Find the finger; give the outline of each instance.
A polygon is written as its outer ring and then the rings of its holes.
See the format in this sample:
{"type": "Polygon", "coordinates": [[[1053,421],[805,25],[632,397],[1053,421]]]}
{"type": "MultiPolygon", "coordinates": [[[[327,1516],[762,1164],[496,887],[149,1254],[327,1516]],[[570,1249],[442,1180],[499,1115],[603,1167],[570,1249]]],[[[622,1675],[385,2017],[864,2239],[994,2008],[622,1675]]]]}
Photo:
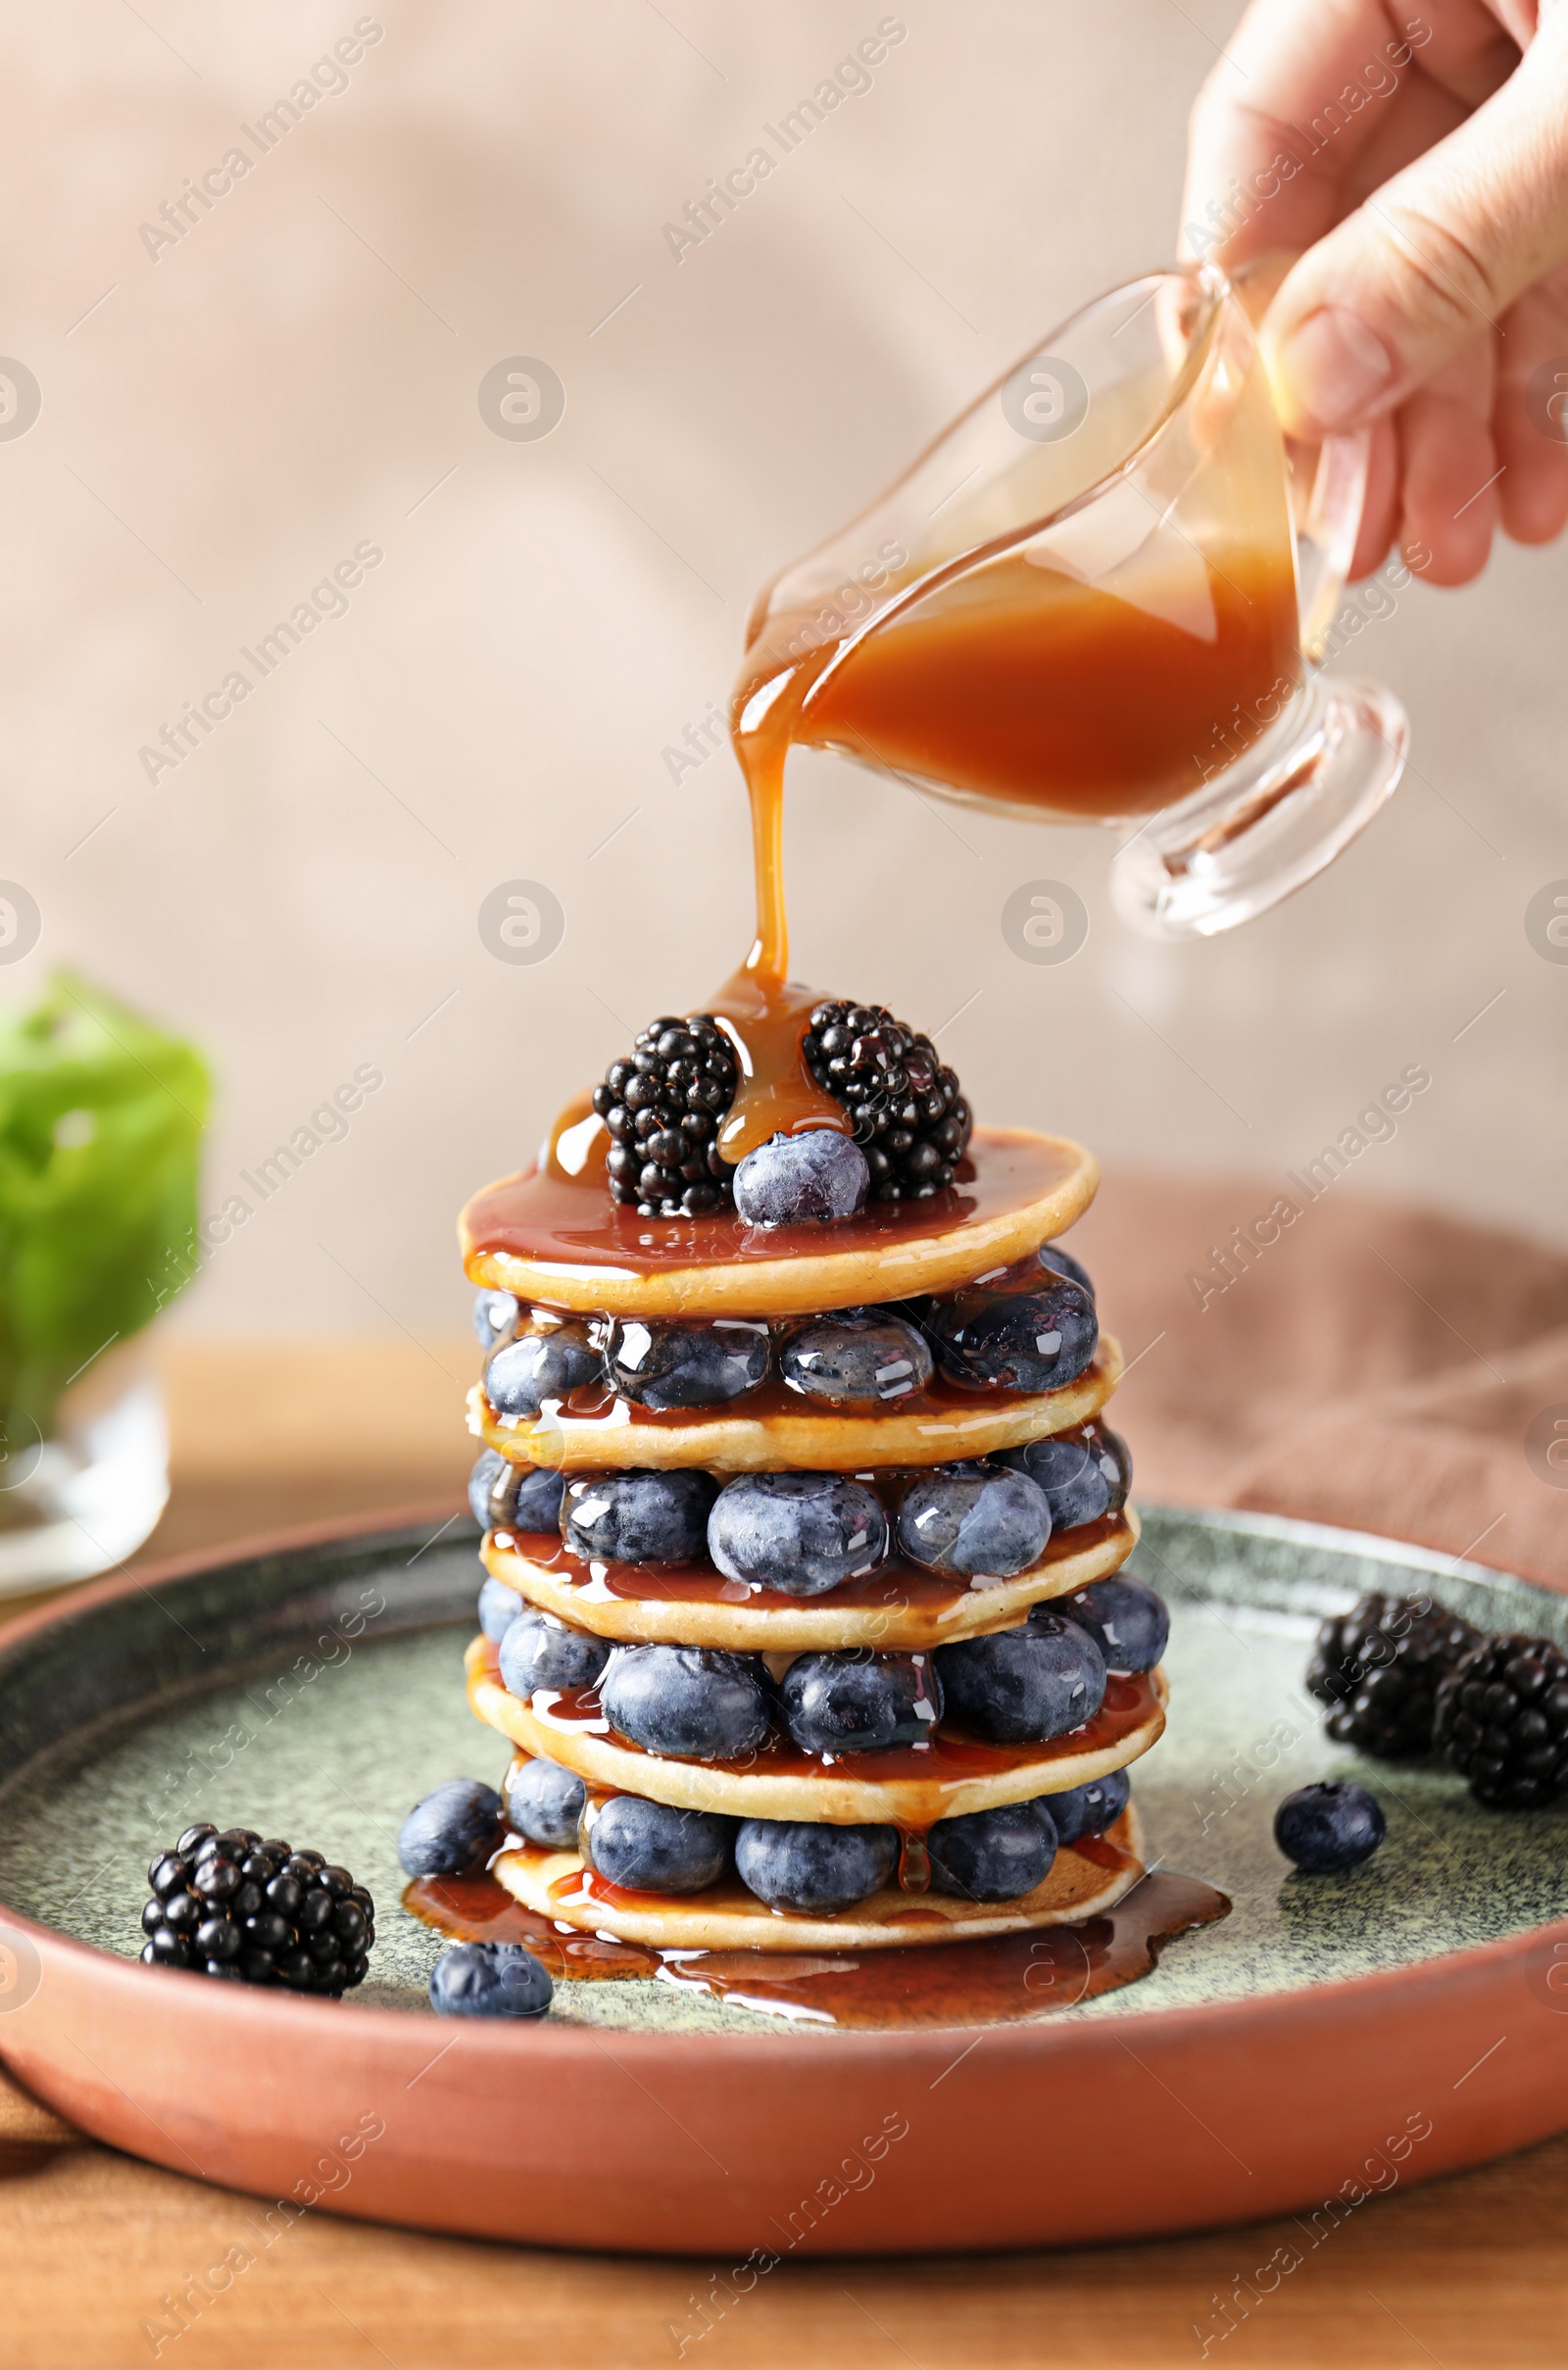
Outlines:
{"type": "Polygon", "coordinates": [[[1435,31],[1419,19],[1409,20],[1407,39],[1376,0],[1334,0],[1306,9],[1297,0],[1254,0],[1204,84],[1193,113],[1183,216],[1185,252],[1234,266],[1271,248],[1301,251],[1327,232],[1361,197],[1446,133],[1506,77],[1519,53],[1484,0],[1447,0],[1435,31]]]}
{"type": "Polygon", "coordinates": [[[1367,136],[1338,182],[1340,205],[1338,219],[1343,219],[1457,128],[1471,111],[1458,99],[1425,74],[1408,79],[1394,106],[1378,110],[1367,136]]]}
{"type": "Polygon", "coordinates": [[[1425,581],[1451,587],[1471,580],[1485,566],[1500,516],[1499,464],[1490,429],[1494,388],[1491,338],[1477,338],[1404,403],[1398,417],[1401,492],[1400,542],[1405,550],[1425,548],[1432,556],[1422,572],[1425,581]]]}
{"type": "Polygon", "coordinates": [[[1380,568],[1393,542],[1400,515],[1400,483],[1398,438],[1394,420],[1384,420],[1372,424],[1365,497],[1354,550],[1347,580],[1357,583],[1380,568]]]}
{"type": "Polygon", "coordinates": [[[1529,291],[1503,320],[1498,382],[1493,416],[1494,443],[1506,471],[1499,481],[1502,526],[1513,540],[1529,544],[1550,541],[1568,522],[1568,278],[1559,273],[1529,291]]]}
{"type": "Polygon", "coordinates": [[[1518,390],[1500,390],[1493,426],[1494,443],[1506,472],[1499,482],[1502,527],[1512,540],[1526,545],[1551,542],[1568,524],[1568,447],[1547,441],[1528,411],[1518,390]]]}
{"type": "Polygon", "coordinates": [[[1344,211],[1335,194],[1372,131],[1377,109],[1369,104],[1414,78],[1409,45],[1390,40],[1390,25],[1378,0],[1330,0],[1323,6],[1303,10],[1297,0],[1253,0],[1207,79],[1193,110],[1183,212],[1183,244],[1188,253],[1237,263],[1271,247],[1304,249],[1325,232],[1344,211]],[[1344,136],[1315,139],[1307,127],[1315,117],[1324,132],[1344,126],[1344,136]]]}
{"type": "Polygon", "coordinates": [[[1396,409],[1485,327],[1495,331],[1501,314],[1531,282],[1568,257],[1568,11],[1552,11],[1514,75],[1465,123],[1388,183],[1305,255],[1285,281],[1265,325],[1264,342],[1286,426],[1304,437],[1352,426],[1396,409]]]}

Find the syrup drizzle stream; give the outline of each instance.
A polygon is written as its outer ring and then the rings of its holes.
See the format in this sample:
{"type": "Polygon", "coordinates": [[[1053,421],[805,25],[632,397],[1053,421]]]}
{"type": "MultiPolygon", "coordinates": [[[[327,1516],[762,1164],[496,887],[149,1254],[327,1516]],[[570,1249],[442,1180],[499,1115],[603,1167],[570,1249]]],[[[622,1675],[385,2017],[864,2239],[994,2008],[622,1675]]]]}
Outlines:
{"type": "MultiPolygon", "coordinates": [[[[786,758],[805,693],[827,653],[812,652],[806,661],[794,661],[753,725],[741,720],[759,706],[738,693],[731,737],[747,785],[752,824],[757,932],[747,959],[706,1005],[735,1045],[741,1082],[717,1139],[720,1156],[732,1164],[774,1135],[822,1127],[849,1134],[853,1127],[842,1106],[813,1080],[804,1058],[803,1042],[819,991],[788,979],[788,930],[783,864],[783,794],[786,758]]],[[[597,1174],[608,1144],[596,1138],[587,1098],[578,1098],[553,1128],[546,1165],[561,1174],[581,1175],[589,1159],[597,1174]]]]}
{"type": "Polygon", "coordinates": [[[897,1874],[897,1881],[901,1890],[909,1894],[923,1894],[930,1889],[931,1874],[927,1838],[929,1830],[902,1829],[900,1833],[900,1848],[897,1874]]]}
{"type": "Polygon", "coordinates": [[[745,668],[732,708],[732,743],[746,782],[752,822],[757,934],[745,963],[724,985],[710,1007],[716,1017],[730,1022],[742,1071],[741,1087],[718,1140],[721,1157],[735,1161],[776,1133],[823,1125],[851,1133],[845,1110],[810,1078],[801,1045],[818,992],[787,980],[789,947],[783,862],[783,795],[786,759],[807,685],[816,671],[813,653],[777,680],[773,695],[746,696],[756,679],[755,667],[745,668]]]}
{"type": "MultiPolygon", "coordinates": [[[[787,980],[771,963],[787,956],[787,945],[759,937],[746,965],[731,976],[708,1006],[733,1043],[741,1074],[736,1096],[717,1137],[721,1158],[734,1163],[775,1134],[822,1127],[849,1134],[853,1126],[842,1105],[817,1084],[807,1065],[803,1046],[812,1009],[823,1000],[816,990],[787,980]]],[[[759,898],[777,896],[780,932],[783,928],[781,881],[765,889],[760,875],[759,898]]]]}

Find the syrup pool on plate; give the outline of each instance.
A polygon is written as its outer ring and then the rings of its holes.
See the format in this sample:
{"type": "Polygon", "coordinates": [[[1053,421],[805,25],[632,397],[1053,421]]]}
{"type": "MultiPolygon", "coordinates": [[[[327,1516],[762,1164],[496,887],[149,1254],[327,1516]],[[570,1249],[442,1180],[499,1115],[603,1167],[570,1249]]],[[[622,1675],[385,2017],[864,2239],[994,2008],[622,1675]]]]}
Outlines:
{"type": "Polygon", "coordinates": [[[1162,1944],[1224,1917],[1231,1906],[1225,1896],[1194,1877],[1158,1872],[1146,1876],[1106,1913],[1078,1924],[933,1947],[835,1952],[684,1951],[666,1953],[562,1926],[521,1906],[490,1876],[417,1880],[404,1892],[404,1907],[453,1941],[510,1942],[524,1945],[563,1982],[653,1980],[701,1994],[751,2015],[855,2029],[1008,2023],[1070,2007],[1140,1979],[1155,1966],[1162,1944]]]}

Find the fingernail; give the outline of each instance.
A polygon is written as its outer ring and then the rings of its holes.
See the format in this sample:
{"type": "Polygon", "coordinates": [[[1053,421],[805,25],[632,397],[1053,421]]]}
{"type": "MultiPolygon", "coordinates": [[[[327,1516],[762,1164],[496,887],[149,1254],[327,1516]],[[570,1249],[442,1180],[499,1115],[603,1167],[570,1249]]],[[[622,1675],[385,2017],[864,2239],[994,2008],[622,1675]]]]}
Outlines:
{"type": "Polygon", "coordinates": [[[1286,340],[1279,354],[1280,372],[1288,392],[1304,415],[1330,430],[1352,423],[1392,380],[1395,365],[1382,341],[1356,315],[1341,307],[1325,307],[1309,316],[1286,340]]]}

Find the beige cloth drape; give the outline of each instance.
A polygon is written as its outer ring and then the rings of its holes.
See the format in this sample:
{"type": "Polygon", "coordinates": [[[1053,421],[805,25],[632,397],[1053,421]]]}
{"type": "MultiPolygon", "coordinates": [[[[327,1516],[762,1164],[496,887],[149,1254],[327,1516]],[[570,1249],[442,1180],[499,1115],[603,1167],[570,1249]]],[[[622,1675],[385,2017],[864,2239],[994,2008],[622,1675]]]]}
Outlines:
{"type": "Polygon", "coordinates": [[[1132,1370],[1111,1413],[1133,1448],[1137,1490],[1146,1498],[1259,1508],[1398,1537],[1568,1587],[1568,1453],[1555,1487],[1552,1466],[1529,1436],[1559,1407],[1568,1424],[1568,1259],[1516,1238],[1331,1189],[1200,1308],[1192,1276],[1214,1285],[1208,1255],[1271,1205],[1275,1189],[1248,1179],[1196,1183],[1148,1178],[1111,1180],[1070,1241],[1096,1274],[1103,1322],[1120,1336],[1132,1370]]]}

